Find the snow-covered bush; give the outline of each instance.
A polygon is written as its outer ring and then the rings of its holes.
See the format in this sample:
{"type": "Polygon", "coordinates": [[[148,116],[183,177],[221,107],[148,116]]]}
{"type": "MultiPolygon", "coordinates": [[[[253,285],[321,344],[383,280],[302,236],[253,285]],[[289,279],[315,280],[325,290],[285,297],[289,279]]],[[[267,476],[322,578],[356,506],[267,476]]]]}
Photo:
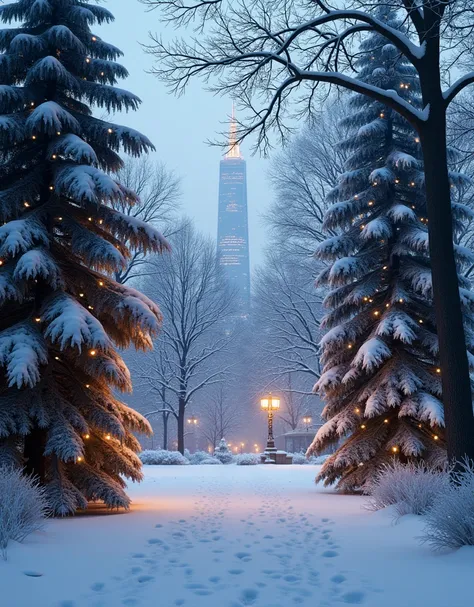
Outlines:
{"type": "Polygon", "coordinates": [[[227,444],[226,439],[222,438],[219,443],[215,450],[214,455],[222,464],[229,464],[233,462],[234,458],[227,444]]]}
{"type": "Polygon", "coordinates": [[[190,463],[188,461],[179,451],[156,450],[145,450],[139,454],[142,463],[146,465],[186,465],[190,463]]]}
{"type": "Polygon", "coordinates": [[[237,465],[245,466],[252,465],[256,465],[260,463],[260,457],[258,454],[250,453],[242,453],[244,454],[239,454],[235,456],[234,460],[237,465]]]}
{"type": "Polygon", "coordinates": [[[205,458],[200,461],[199,464],[204,465],[222,465],[222,462],[218,459],[214,457],[207,455],[209,456],[205,458]]]}
{"type": "Polygon", "coordinates": [[[0,469],[0,552],[5,560],[8,544],[10,540],[21,542],[30,534],[43,528],[46,516],[50,513],[44,489],[40,486],[35,478],[23,475],[19,469],[11,467],[3,466],[0,469]]]}
{"type": "Polygon", "coordinates": [[[366,493],[371,496],[367,508],[374,511],[393,505],[398,516],[409,514],[426,514],[431,507],[440,499],[441,495],[449,489],[449,475],[446,470],[441,470],[434,468],[430,468],[421,463],[413,463],[403,464],[396,461],[381,468],[371,483],[366,486],[366,493]]]}
{"type": "Polygon", "coordinates": [[[426,526],[421,537],[422,541],[428,543],[433,549],[438,550],[449,548],[454,549],[467,545],[474,546],[474,462],[464,463],[464,470],[455,475],[452,483],[447,483],[432,505],[426,516],[426,526]]]}
{"type": "Polygon", "coordinates": [[[192,465],[196,465],[201,464],[203,460],[213,457],[207,452],[203,451],[197,451],[194,453],[189,455],[188,459],[189,461],[192,465]]]}
{"type": "Polygon", "coordinates": [[[304,465],[310,463],[309,461],[303,453],[293,453],[289,455],[293,456],[292,457],[292,463],[298,465],[304,465]]]}

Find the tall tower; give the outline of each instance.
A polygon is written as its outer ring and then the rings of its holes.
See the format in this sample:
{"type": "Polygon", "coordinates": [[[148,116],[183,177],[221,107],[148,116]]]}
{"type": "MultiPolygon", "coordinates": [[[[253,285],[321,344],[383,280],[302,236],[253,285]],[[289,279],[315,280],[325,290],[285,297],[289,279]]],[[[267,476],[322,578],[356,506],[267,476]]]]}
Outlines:
{"type": "Polygon", "coordinates": [[[250,278],[247,199],[246,162],[242,157],[237,139],[237,125],[233,107],[229,133],[229,151],[220,162],[219,183],[218,222],[217,250],[219,263],[229,281],[236,289],[238,300],[238,314],[246,318],[250,311],[250,278]]]}

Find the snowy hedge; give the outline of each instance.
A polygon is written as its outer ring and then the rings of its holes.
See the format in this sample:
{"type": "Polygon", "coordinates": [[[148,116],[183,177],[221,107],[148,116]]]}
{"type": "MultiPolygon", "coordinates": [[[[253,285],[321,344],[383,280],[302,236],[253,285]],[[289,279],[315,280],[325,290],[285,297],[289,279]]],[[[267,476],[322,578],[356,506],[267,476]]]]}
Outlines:
{"type": "Polygon", "coordinates": [[[256,454],[252,453],[242,453],[244,454],[239,454],[234,457],[234,460],[236,464],[241,466],[256,465],[260,463],[260,456],[256,454]]]}
{"type": "Polygon", "coordinates": [[[43,528],[46,516],[50,513],[44,490],[33,477],[24,476],[17,468],[2,466],[0,470],[0,552],[5,560],[7,556],[7,546],[11,540],[21,542],[30,534],[43,528]]]}
{"type": "Polygon", "coordinates": [[[188,465],[189,463],[187,459],[178,451],[156,450],[145,450],[138,455],[144,465],[188,465]]]}
{"type": "Polygon", "coordinates": [[[214,457],[210,456],[208,456],[200,461],[199,464],[204,465],[222,465],[222,462],[218,459],[214,457]]]}
{"type": "Polygon", "coordinates": [[[413,463],[403,464],[396,461],[381,468],[373,480],[367,487],[366,492],[371,496],[367,507],[371,510],[379,510],[388,506],[393,505],[398,517],[407,514],[425,515],[431,508],[449,488],[449,476],[446,471],[428,467],[420,463],[413,463]]]}

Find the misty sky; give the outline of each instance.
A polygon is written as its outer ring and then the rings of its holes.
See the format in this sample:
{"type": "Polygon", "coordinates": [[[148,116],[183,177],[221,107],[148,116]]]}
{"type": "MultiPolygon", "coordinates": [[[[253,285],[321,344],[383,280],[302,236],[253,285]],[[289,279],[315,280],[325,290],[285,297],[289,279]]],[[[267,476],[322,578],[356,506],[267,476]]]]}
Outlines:
{"type": "MultiPolygon", "coordinates": [[[[139,44],[149,42],[148,31],[159,32],[165,27],[159,23],[159,11],[146,12],[145,7],[136,0],[110,0],[104,4],[115,16],[115,23],[100,28],[100,34],[103,39],[121,48],[125,55],[120,61],[130,71],[130,77],[118,85],[130,90],[141,98],[143,103],[139,111],[115,117],[116,122],[132,126],[147,135],[157,147],[157,156],[182,177],[183,211],[196,220],[198,228],[215,238],[217,229],[218,171],[222,150],[205,144],[207,139],[212,139],[224,128],[223,123],[231,113],[231,100],[214,96],[203,89],[200,81],[195,81],[184,97],[177,98],[168,93],[164,85],[154,76],[145,72],[153,65],[153,58],[145,53],[139,44]]],[[[249,146],[244,144],[242,150],[247,162],[250,246],[251,266],[261,263],[266,232],[260,215],[270,201],[269,185],[266,177],[269,161],[257,156],[249,156],[249,146]]],[[[169,25],[167,36],[172,34],[169,25]]]]}

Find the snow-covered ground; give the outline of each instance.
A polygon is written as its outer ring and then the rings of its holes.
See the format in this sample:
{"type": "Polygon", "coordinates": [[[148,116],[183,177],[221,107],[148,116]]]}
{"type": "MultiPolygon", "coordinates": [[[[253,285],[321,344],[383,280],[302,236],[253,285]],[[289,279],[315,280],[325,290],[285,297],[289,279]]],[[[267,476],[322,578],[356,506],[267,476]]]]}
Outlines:
{"type": "Polygon", "coordinates": [[[360,604],[369,607],[467,607],[472,605],[472,573],[474,569],[474,547],[447,554],[437,556],[417,541],[423,522],[416,517],[405,517],[395,526],[390,512],[369,513],[363,507],[365,498],[336,495],[315,486],[313,481],[317,468],[313,466],[178,466],[146,467],[146,481],[129,489],[134,501],[132,513],[108,514],[100,509],[93,515],[50,521],[44,532],[35,534],[22,545],[11,545],[7,562],[0,561],[1,607],[118,607],[122,606],[163,607],[289,607],[293,606],[326,607],[360,604]]]}

